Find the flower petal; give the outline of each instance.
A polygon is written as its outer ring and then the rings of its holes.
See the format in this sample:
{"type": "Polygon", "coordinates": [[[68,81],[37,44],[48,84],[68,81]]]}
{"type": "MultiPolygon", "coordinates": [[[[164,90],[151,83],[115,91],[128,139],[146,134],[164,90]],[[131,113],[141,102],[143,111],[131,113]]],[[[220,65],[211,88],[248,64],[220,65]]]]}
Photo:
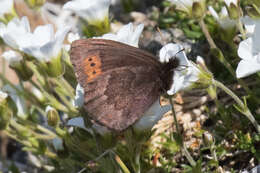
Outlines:
{"type": "Polygon", "coordinates": [[[241,42],[240,43],[238,49],[238,56],[242,59],[246,60],[250,60],[253,59],[252,50],[252,38],[249,38],[241,42]]]}
{"type": "Polygon", "coordinates": [[[246,17],[241,18],[242,23],[244,24],[247,35],[249,36],[253,34],[255,29],[255,22],[257,22],[248,16],[244,16],[246,17]]]}
{"type": "Polygon", "coordinates": [[[260,71],[260,64],[255,61],[241,60],[238,65],[237,69],[236,70],[236,74],[237,78],[240,78],[245,77],[252,74],[257,72],[260,71]]]}
{"type": "Polygon", "coordinates": [[[63,7],[63,9],[72,11],[76,13],[79,16],[86,20],[90,23],[93,23],[97,21],[104,20],[107,16],[108,18],[108,12],[110,4],[110,0],[95,0],[91,1],[81,0],[74,0],[66,3],[63,7]]]}
{"type": "Polygon", "coordinates": [[[260,43],[260,38],[259,40],[260,36],[260,20],[257,20],[255,23],[255,29],[252,37],[253,53],[259,53],[260,51],[260,45],[259,47],[260,43]]]}
{"type": "Polygon", "coordinates": [[[41,46],[47,43],[53,39],[54,37],[54,30],[52,25],[50,24],[46,24],[48,25],[44,25],[36,27],[36,28],[33,33],[33,37],[34,37],[31,41],[33,46],[41,46]]]}
{"type": "Polygon", "coordinates": [[[76,90],[76,94],[75,98],[73,102],[73,106],[78,107],[76,108],[81,107],[82,107],[84,103],[84,88],[79,85],[81,84],[77,84],[76,90]]]}
{"type": "Polygon", "coordinates": [[[4,14],[9,13],[11,13],[13,6],[13,0],[1,0],[0,11],[0,18],[3,18],[4,16],[4,14]]]}
{"type": "Polygon", "coordinates": [[[149,130],[161,119],[163,115],[171,109],[171,107],[170,105],[162,106],[160,104],[159,98],[144,114],[137,122],[133,125],[134,129],[139,130],[137,131],[149,130]]]}
{"type": "Polygon", "coordinates": [[[19,63],[22,59],[22,56],[17,52],[10,50],[9,51],[5,51],[2,55],[5,59],[11,66],[17,64],[15,63],[19,63]]]}
{"type": "Polygon", "coordinates": [[[159,54],[160,60],[160,62],[164,63],[166,62],[170,62],[168,61],[172,58],[178,58],[179,60],[180,65],[185,66],[189,65],[188,64],[188,60],[182,46],[178,44],[176,44],[170,43],[162,47],[159,54]]]}
{"type": "Polygon", "coordinates": [[[219,20],[219,16],[215,10],[212,6],[208,6],[208,9],[212,16],[218,21],[219,20]]]}
{"type": "Polygon", "coordinates": [[[143,24],[140,24],[134,29],[132,22],[128,24],[123,26],[117,33],[118,34],[109,33],[105,34],[101,37],[97,37],[95,38],[100,38],[105,39],[117,41],[123,43],[136,47],[138,47],[138,44],[140,36],[143,30],[144,26],[143,24]]]}

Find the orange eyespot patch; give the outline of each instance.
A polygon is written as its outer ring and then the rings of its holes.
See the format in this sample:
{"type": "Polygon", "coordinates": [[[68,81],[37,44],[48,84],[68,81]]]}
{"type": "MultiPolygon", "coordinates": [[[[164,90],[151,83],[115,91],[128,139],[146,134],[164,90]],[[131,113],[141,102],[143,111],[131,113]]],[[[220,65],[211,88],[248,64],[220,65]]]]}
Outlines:
{"type": "Polygon", "coordinates": [[[84,61],[84,71],[87,76],[87,82],[86,80],[87,84],[89,82],[101,74],[102,70],[101,69],[101,61],[98,55],[89,55],[91,56],[87,56],[84,61]]]}

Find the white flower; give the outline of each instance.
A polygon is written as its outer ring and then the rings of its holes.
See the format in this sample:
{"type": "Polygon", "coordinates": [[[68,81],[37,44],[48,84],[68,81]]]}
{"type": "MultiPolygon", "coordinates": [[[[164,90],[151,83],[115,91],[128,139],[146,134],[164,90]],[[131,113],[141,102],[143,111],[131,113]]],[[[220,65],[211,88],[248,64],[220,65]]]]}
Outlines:
{"type": "Polygon", "coordinates": [[[4,32],[5,24],[0,22],[0,37],[3,37],[4,32]]]}
{"type": "Polygon", "coordinates": [[[252,36],[245,40],[241,42],[240,42],[238,50],[238,55],[242,60],[240,61],[236,70],[236,74],[237,78],[240,78],[245,77],[254,73],[258,71],[260,71],[260,46],[259,48],[260,42],[260,38],[259,40],[260,34],[260,22],[256,23],[254,32],[252,36]]]}
{"type": "Polygon", "coordinates": [[[8,94],[7,93],[0,90],[0,103],[8,97],[8,94]]]}
{"type": "Polygon", "coordinates": [[[40,61],[45,61],[43,62],[49,61],[54,57],[55,57],[60,53],[62,46],[63,41],[66,35],[70,28],[69,27],[65,27],[57,31],[54,36],[54,31],[53,26],[49,24],[41,26],[39,26],[35,29],[33,33],[31,33],[30,28],[29,22],[26,16],[21,19],[15,18],[9,22],[7,26],[0,25],[0,32],[1,30],[3,40],[12,48],[17,49],[35,57],[40,61]]]}
{"type": "Polygon", "coordinates": [[[238,1],[236,0],[224,0],[224,1],[228,7],[229,7],[232,2],[234,5],[237,5],[238,1]]]}
{"type": "MultiPolygon", "coordinates": [[[[17,94],[17,91],[9,85],[5,85],[3,88],[3,91],[7,92],[15,103],[17,108],[17,116],[23,119],[26,119],[28,115],[27,113],[27,109],[25,104],[25,100],[17,94]]],[[[19,89],[19,87],[16,88],[19,89]]]]}
{"type": "Polygon", "coordinates": [[[17,17],[16,19],[16,17],[11,20],[7,25],[8,26],[1,24],[0,27],[0,35],[3,39],[7,45],[8,45],[14,49],[18,49],[19,50],[22,46],[26,46],[29,44],[28,39],[30,37],[29,32],[30,34],[30,25],[28,20],[26,16],[24,17],[22,17],[20,21],[17,17]]]}
{"type": "Polygon", "coordinates": [[[220,14],[217,13],[212,6],[209,6],[208,8],[211,14],[216,20],[219,24],[221,28],[226,29],[232,28],[235,27],[236,23],[236,21],[229,18],[228,12],[226,7],[222,7],[220,14]]]}
{"type": "Polygon", "coordinates": [[[173,4],[177,6],[175,7],[179,10],[186,11],[184,12],[190,13],[192,9],[193,0],[168,0],[173,4]]]}
{"type": "Polygon", "coordinates": [[[241,18],[241,20],[245,27],[246,33],[248,37],[252,35],[253,35],[253,32],[254,34],[256,24],[260,25],[258,24],[260,24],[260,20],[258,19],[252,19],[252,18],[248,16],[244,16],[246,17],[241,18]]]}
{"type": "Polygon", "coordinates": [[[16,66],[14,65],[19,64],[19,62],[23,59],[21,55],[20,53],[19,55],[19,53],[15,51],[9,50],[10,51],[5,51],[2,55],[9,64],[11,66],[16,66]]]}
{"type": "Polygon", "coordinates": [[[68,35],[67,39],[69,42],[70,43],[71,43],[76,40],[79,40],[80,39],[80,35],[78,33],[74,33],[70,32],[68,35]]]}
{"type": "Polygon", "coordinates": [[[0,18],[4,18],[4,14],[11,13],[13,9],[13,0],[1,0],[0,3],[1,4],[0,7],[0,18]]]}
{"type": "Polygon", "coordinates": [[[70,27],[76,31],[77,29],[76,24],[77,26],[77,19],[75,15],[73,15],[73,12],[65,10],[63,10],[61,5],[48,2],[46,2],[41,8],[41,14],[46,23],[51,23],[55,24],[55,25],[58,30],[65,27],[69,26],[70,27]]]}
{"type": "Polygon", "coordinates": [[[170,89],[167,92],[168,95],[172,95],[176,93],[181,90],[183,90],[189,87],[200,78],[198,77],[199,73],[199,69],[190,61],[187,58],[182,46],[178,44],[177,44],[170,43],[166,45],[160,50],[160,54],[159,56],[162,63],[168,62],[172,58],[177,58],[179,61],[179,67],[182,69],[178,69],[174,71],[173,80],[174,85],[172,85],[170,89]]]}
{"type": "Polygon", "coordinates": [[[110,33],[105,34],[101,37],[97,37],[100,38],[105,39],[112,40],[120,42],[136,47],[138,47],[139,38],[143,30],[144,26],[143,24],[139,24],[134,31],[133,24],[131,23],[128,24],[123,26],[116,34],[110,33]]]}
{"type": "Polygon", "coordinates": [[[84,88],[80,86],[80,85],[79,83],[76,87],[76,94],[75,98],[73,102],[73,106],[77,108],[82,107],[84,103],[84,88]]]}
{"type": "Polygon", "coordinates": [[[176,9],[183,11],[191,15],[192,13],[192,7],[194,2],[197,2],[204,5],[205,1],[204,3],[204,0],[167,0],[169,1],[173,4],[176,5],[176,9]]]}
{"type": "Polygon", "coordinates": [[[54,30],[52,25],[48,24],[47,25],[39,26],[35,29],[33,33],[30,33],[28,38],[27,39],[30,45],[24,46],[20,49],[29,55],[33,56],[42,62],[47,62],[51,61],[52,58],[56,58],[59,54],[63,45],[63,42],[66,35],[70,28],[71,27],[65,27],[61,29],[59,29],[54,35],[54,30]]]}
{"type": "Polygon", "coordinates": [[[94,23],[98,21],[102,21],[106,19],[106,18],[108,19],[109,12],[110,0],[74,0],[66,3],[63,7],[63,9],[72,11],[76,13],[76,14],[84,19],[90,23],[94,23]]]}
{"type": "Polygon", "coordinates": [[[145,130],[149,130],[161,119],[163,115],[171,109],[171,107],[170,105],[162,106],[160,104],[159,98],[144,114],[133,126],[135,130],[141,131],[145,130]]]}

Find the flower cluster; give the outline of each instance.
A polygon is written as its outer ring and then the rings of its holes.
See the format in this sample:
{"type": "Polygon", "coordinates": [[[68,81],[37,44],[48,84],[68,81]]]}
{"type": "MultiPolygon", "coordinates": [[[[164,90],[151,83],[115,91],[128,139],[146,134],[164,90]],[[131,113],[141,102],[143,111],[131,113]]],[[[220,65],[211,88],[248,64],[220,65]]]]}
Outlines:
{"type": "Polygon", "coordinates": [[[260,22],[259,20],[251,21],[253,20],[247,17],[244,21],[245,21],[247,27],[249,32],[252,33],[250,37],[240,42],[237,53],[238,53],[238,56],[242,59],[239,63],[236,70],[236,74],[238,78],[246,77],[247,76],[257,72],[260,71],[260,50],[259,46],[260,26],[260,22]]]}
{"type": "MultiPolygon", "coordinates": [[[[178,123],[180,119],[174,112],[174,100],[176,95],[180,96],[188,90],[192,92],[194,88],[206,91],[210,98],[215,100],[216,105],[213,112],[207,108],[207,113],[217,112],[215,117],[223,119],[218,121],[225,133],[232,131],[236,136],[234,140],[240,145],[241,141],[237,142],[240,137],[236,132],[246,131],[242,128],[234,130],[230,122],[224,122],[236,111],[246,117],[253,126],[257,137],[254,142],[242,144],[243,152],[250,149],[250,155],[256,155],[254,143],[257,143],[260,127],[252,112],[259,112],[259,110],[252,111],[248,108],[255,106],[248,106],[246,100],[252,98],[248,104],[259,102],[252,89],[241,78],[246,77],[260,71],[260,42],[258,38],[260,34],[260,20],[256,19],[260,10],[260,4],[252,0],[248,16],[243,16],[243,8],[238,0],[226,0],[219,2],[210,3],[204,0],[165,0],[162,6],[167,6],[161,16],[154,12],[149,17],[149,22],[145,23],[135,20],[116,29],[114,19],[112,21],[109,9],[116,1],[108,0],[71,0],[62,5],[49,2],[45,0],[23,0],[34,13],[40,13],[44,24],[33,27],[32,20],[26,16],[18,16],[16,0],[0,0],[0,43],[3,48],[0,58],[3,63],[0,74],[0,131],[23,144],[25,151],[35,154],[34,159],[51,165],[42,165],[38,167],[48,170],[59,172],[65,168],[72,169],[67,172],[80,172],[74,168],[85,167],[93,172],[130,172],[127,167],[134,172],[153,172],[156,166],[160,164],[163,172],[172,171],[175,164],[164,159],[181,151],[190,165],[184,165],[186,172],[213,170],[222,158],[222,154],[217,153],[214,138],[210,133],[201,129],[197,135],[210,151],[213,157],[206,157],[212,165],[204,164],[204,160],[194,161],[186,145],[185,139],[180,131],[178,123]],[[79,65],[81,69],[74,69],[74,57],[69,57],[75,46],[76,40],[93,38],[111,40],[134,47],[138,51],[139,41],[142,37],[151,38],[149,24],[155,22],[164,27],[175,26],[170,22],[181,20],[184,24],[182,29],[189,38],[188,46],[198,40],[207,40],[209,46],[201,45],[205,50],[191,51],[181,44],[179,39],[174,42],[160,45],[155,71],[158,85],[157,99],[148,105],[148,96],[140,94],[134,99],[143,101],[144,106],[148,107],[137,120],[124,130],[117,133],[99,122],[99,117],[91,119],[89,115],[91,109],[96,109],[96,112],[112,109],[119,112],[117,117],[109,113],[108,117],[117,118],[122,118],[121,112],[126,108],[119,103],[113,105],[106,104],[107,99],[111,102],[115,98],[108,98],[107,94],[91,98],[96,93],[105,90],[103,85],[112,85],[110,79],[114,79],[110,72],[121,73],[117,68],[102,71],[105,63],[124,65],[122,61],[115,58],[106,62],[106,55],[100,50],[97,57],[98,64],[87,61],[79,65]],[[150,148],[151,144],[147,142],[153,133],[154,126],[170,109],[172,114],[176,132],[171,132],[171,137],[160,140],[160,147],[150,148]],[[234,78],[238,83],[235,88],[243,88],[245,93],[249,96],[242,101],[233,91],[217,80],[223,76],[211,73],[222,68],[220,64],[224,67],[223,74],[229,73],[227,79],[234,78]],[[224,105],[219,99],[217,89],[221,89],[234,100],[236,110],[225,109],[231,104],[224,105]],[[6,69],[5,62],[18,79],[16,83],[9,79],[6,69]],[[94,68],[101,68],[99,73],[92,71],[99,78],[92,78],[88,70],[88,65],[94,68]],[[105,76],[105,80],[96,86],[95,80],[105,76]],[[161,92],[163,98],[169,100],[165,105],[161,103],[161,92]],[[81,82],[77,80],[83,73],[86,74],[81,82]],[[190,60],[195,53],[197,57],[196,62],[190,60]],[[87,86],[80,86],[83,80],[87,80],[87,86]],[[52,158],[47,163],[41,156],[52,158]],[[198,55],[206,51],[205,59],[198,55]],[[217,67],[207,66],[208,61],[217,67]],[[141,163],[145,163],[146,168],[142,168],[141,163]],[[178,15],[171,15],[174,10],[178,15]],[[164,20],[164,16],[171,17],[164,20]],[[160,150],[168,147],[164,152],[160,150]],[[225,124],[230,127],[223,128],[225,124]],[[236,71],[232,68],[237,66],[236,71]]],[[[136,2],[130,1],[121,1],[121,6],[130,9],[136,2]]],[[[137,68],[145,68],[132,59],[128,65],[137,68]]],[[[140,84],[137,88],[143,91],[147,89],[140,84]]],[[[128,95],[124,94],[124,99],[128,101],[128,95]]],[[[147,60],[140,55],[139,60],[147,60]]],[[[161,9],[152,8],[159,13],[161,9]]],[[[114,16],[117,20],[123,16],[114,16]]],[[[127,65],[121,68],[129,70],[127,65]]],[[[201,122],[196,120],[199,127],[201,122]]],[[[170,31],[175,34],[175,29],[170,31]]],[[[139,74],[134,74],[137,79],[139,74]]],[[[125,53],[123,49],[121,54],[125,53]]]]}

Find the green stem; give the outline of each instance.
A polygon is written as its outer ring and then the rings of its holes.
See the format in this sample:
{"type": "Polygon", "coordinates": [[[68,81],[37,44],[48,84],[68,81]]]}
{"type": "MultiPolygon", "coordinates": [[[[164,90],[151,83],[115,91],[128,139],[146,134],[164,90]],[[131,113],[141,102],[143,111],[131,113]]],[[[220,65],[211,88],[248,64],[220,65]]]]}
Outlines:
{"type": "Polygon", "coordinates": [[[247,105],[244,104],[235,93],[228,88],[220,82],[216,80],[213,79],[213,82],[215,86],[220,88],[233,98],[238,105],[241,110],[240,112],[246,116],[251,122],[254,126],[259,134],[260,134],[260,127],[256,120],[255,119],[251,112],[248,108],[247,105]]]}
{"type": "Polygon", "coordinates": [[[214,161],[218,162],[217,156],[215,150],[215,146],[213,145],[214,146],[210,146],[210,151],[213,157],[214,161]]]}
{"type": "Polygon", "coordinates": [[[55,91],[58,95],[61,100],[65,105],[65,106],[71,113],[71,115],[69,116],[75,115],[79,112],[77,110],[72,104],[63,93],[59,92],[58,88],[57,90],[56,88],[55,91]]]}
{"type": "MultiPolygon", "coordinates": [[[[16,129],[18,130],[16,131],[30,131],[31,134],[35,137],[39,139],[45,139],[47,140],[52,139],[58,136],[55,135],[57,134],[55,134],[47,129],[39,125],[37,125],[37,129],[47,134],[48,135],[37,133],[32,129],[26,127],[16,122],[15,120],[11,119],[10,121],[10,125],[11,125],[16,129]]],[[[32,128],[31,125],[30,127],[32,128]]]]}
{"type": "Polygon", "coordinates": [[[243,40],[247,39],[246,38],[246,33],[243,27],[243,25],[241,21],[241,18],[239,18],[237,22],[237,23],[239,30],[242,35],[243,40]]]}
{"type": "Polygon", "coordinates": [[[172,100],[172,97],[170,97],[169,100],[171,105],[173,116],[175,123],[177,133],[180,134],[179,126],[177,122],[177,120],[176,113],[174,108],[174,104],[172,100]]]}
{"type": "Polygon", "coordinates": [[[217,48],[217,47],[210,34],[205,23],[204,22],[203,18],[202,17],[199,21],[199,24],[207,40],[209,44],[211,49],[213,48],[217,48]]]}
{"type": "Polygon", "coordinates": [[[7,84],[9,85],[16,91],[17,95],[21,95],[23,96],[31,102],[33,103],[37,103],[35,101],[35,99],[34,95],[30,92],[29,92],[25,89],[24,91],[20,91],[16,86],[7,79],[0,73],[0,78],[3,82],[4,85],[7,84]]]}
{"type": "MultiPolygon", "coordinates": [[[[5,76],[6,68],[6,62],[4,58],[2,58],[2,72],[3,76],[5,76]]],[[[4,84],[1,80],[1,85],[5,85],[4,84]]]]}
{"type": "MultiPolygon", "coordinates": [[[[186,146],[184,142],[182,137],[181,136],[182,151],[185,156],[191,165],[194,167],[196,166],[196,163],[188,151],[186,146]]],[[[170,97],[169,100],[172,108],[172,112],[174,119],[176,127],[176,130],[179,135],[180,137],[181,135],[178,124],[176,114],[174,109],[174,105],[172,99],[172,97],[170,97]]]]}
{"type": "Polygon", "coordinates": [[[183,143],[182,150],[185,156],[191,165],[194,167],[196,166],[196,163],[188,151],[186,146],[184,142],[183,143]]]}
{"type": "MultiPolygon", "coordinates": [[[[218,59],[228,70],[235,79],[237,79],[238,83],[244,88],[246,92],[252,96],[257,103],[260,103],[259,99],[255,98],[254,94],[251,91],[243,80],[241,79],[236,78],[236,74],[230,63],[226,60],[222,52],[216,45],[209,32],[205,23],[204,22],[203,17],[199,22],[199,24],[209,44],[211,49],[215,49],[219,51],[218,59]]],[[[240,25],[243,25],[241,23],[240,21],[240,25]]],[[[240,26],[242,27],[244,26],[240,26]]]]}
{"type": "Polygon", "coordinates": [[[11,138],[24,145],[30,147],[32,147],[31,143],[25,140],[22,140],[20,139],[16,136],[12,134],[7,130],[4,131],[7,136],[11,138]]]}
{"type": "Polygon", "coordinates": [[[37,126],[36,124],[36,128],[42,132],[43,132],[47,134],[53,138],[56,138],[58,136],[56,134],[44,127],[38,124],[37,126]]]}
{"type": "Polygon", "coordinates": [[[68,93],[70,97],[74,97],[75,96],[74,92],[75,94],[75,89],[63,78],[65,77],[60,77],[62,78],[58,78],[58,80],[63,87],[65,88],[68,93]]]}
{"type": "Polygon", "coordinates": [[[129,170],[120,158],[119,156],[115,154],[115,158],[116,162],[117,162],[124,173],[130,173],[130,171],[129,170]]]}
{"type": "Polygon", "coordinates": [[[137,173],[141,173],[140,164],[140,158],[141,150],[141,146],[140,146],[137,144],[138,145],[136,150],[135,157],[135,172],[137,173]]]}
{"type": "MultiPolygon", "coordinates": [[[[6,130],[5,129],[4,133],[11,138],[24,145],[31,148],[32,147],[31,143],[25,140],[22,140],[18,138],[18,137],[12,134],[6,130]]],[[[57,156],[56,154],[52,152],[47,149],[44,154],[49,157],[52,158],[56,158],[57,156]]]]}

